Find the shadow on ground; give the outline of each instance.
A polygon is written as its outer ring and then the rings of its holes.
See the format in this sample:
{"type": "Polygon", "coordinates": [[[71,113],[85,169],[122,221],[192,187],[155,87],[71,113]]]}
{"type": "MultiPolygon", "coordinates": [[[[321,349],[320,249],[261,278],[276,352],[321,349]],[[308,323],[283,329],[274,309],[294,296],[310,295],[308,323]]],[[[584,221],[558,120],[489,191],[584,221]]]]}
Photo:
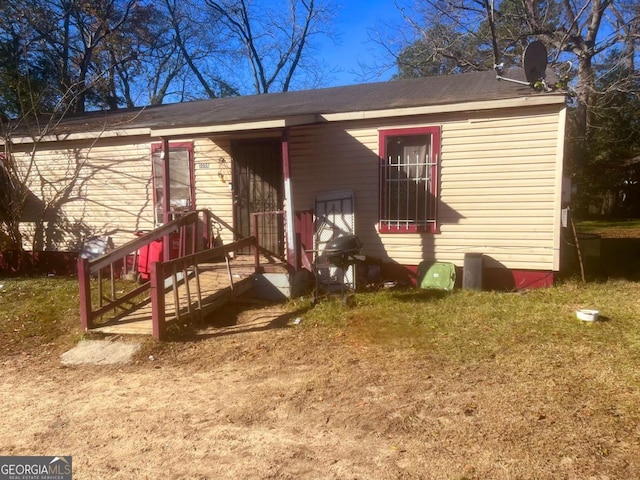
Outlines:
{"type": "Polygon", "coordinates": [[[266,302],[253,299],[241,299],[227,304],[208,315],[199,323],[186,327],[172,335],[172,340],[188,342],[207,340],[206,339],[246,333],[288,328],[293,322],[312,307],[307,306],[291,311],[287,304],[266,302]]]}

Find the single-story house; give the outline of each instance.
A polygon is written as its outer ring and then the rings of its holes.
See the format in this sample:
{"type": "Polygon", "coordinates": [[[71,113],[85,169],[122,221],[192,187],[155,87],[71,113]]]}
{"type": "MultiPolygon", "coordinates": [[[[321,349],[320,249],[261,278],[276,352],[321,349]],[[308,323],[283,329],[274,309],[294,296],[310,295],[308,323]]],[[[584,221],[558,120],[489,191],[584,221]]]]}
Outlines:
{"type": "Polygon", "coordinates": [[[283,211],[283,218],[264,227],[270,237],[261,239],[262,246],[282,255],[297,269],[300,265],[299,257],[318,246],[319,235],[355,234],[362,243],[362,254],[378,263],[382,277],[398,275],[414,276],[422,261],[450,262],[462,269],[467,254],[482,254],[484,283],[489,287],[520,288],[551,285],[560,265],[562,182],[566,104],[564,94],[540,92],[519,83],[498,80],[492,71],[311,90],[217,99],[65,116],[49,123],[41,121],[39,131],[16,130],[3,146],[16,162],[35,166],[27,180],[32,193],[49,206],[43,226],[27,220],[22,225],[26,248],[67,252],[78,251],[83,237],[108,235],[116,247],[132,239],[136,231],[149,230],[167,218],[162,209],[163,172],[170,171],[170,204],[173,211],[208,208],[229,228],[220,228],[220,240],[226,243],[251,232],[251,213],[283,211]],[[305,217],[315,220],[312,234],[296,227],[305,217]],[[169,168],[163,169],[164,150],[169,150],[169,168]]]}

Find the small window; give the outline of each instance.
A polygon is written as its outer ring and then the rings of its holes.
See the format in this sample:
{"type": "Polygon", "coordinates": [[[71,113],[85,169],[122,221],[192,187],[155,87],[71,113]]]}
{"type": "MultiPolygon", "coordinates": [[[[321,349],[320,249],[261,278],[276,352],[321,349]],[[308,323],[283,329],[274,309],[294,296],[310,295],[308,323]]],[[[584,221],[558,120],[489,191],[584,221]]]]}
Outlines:
{"type": "MultiPolygon", "coordinates": [[[[193,146],[189,143],[172,144],[169,145],[170,211],[171,220],[178,214],[194,208],[192,183],[193,167],[193,146]]],[[[163,224],[163,157],[161,144],[153,144],[152,149],[152,161],[155,214],[156,225],[163,224]]]]}
{"type": "Polygon", "coordinates": [[[415,128],[386,130],[380,131],[379,144],[381,161],[380,166],[380,214],[379,231],[384,232],[415,232],[420,231],[437,233],[438,169],[440,131],[438,127],[415,128]]]}

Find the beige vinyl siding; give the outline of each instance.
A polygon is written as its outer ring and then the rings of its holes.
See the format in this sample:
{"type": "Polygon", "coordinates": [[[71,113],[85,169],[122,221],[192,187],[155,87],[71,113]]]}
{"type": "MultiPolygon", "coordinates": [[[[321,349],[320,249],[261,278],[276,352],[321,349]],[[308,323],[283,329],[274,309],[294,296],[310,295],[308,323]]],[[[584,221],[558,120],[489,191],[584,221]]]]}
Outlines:
{"type": "Polygon", "coordinates": [[[458,122],[442,125],[441,201],[451,211],[451,218],[441,217],[441,234],[434,238],[435,256],[462,265],[466,252],[478,252],[486,254],[489,265],[520,269],[557,269],[558,253],[556,238],[559,226],[555,224],[556,195],[557,155],[559,114],[539,111],[534,115],[518,115],[490,120],[458,122]]]}
{"type": "MultiPolygon", "coordinates": [[[[449,261],[461,266],[466,252],[484,252],[489,265],[518,269],[557,270],[559,265],[560,194],[564,119],[563,106],[559,104],[522,109],[475,113],[465,112],[395,118],[386,120],[362,120],[331,122],[290,128],[289,140],[293,209],[299,210],[313,209],[317,194],[334,190],[353,190],[355,195],[355,229],[364,245],[364,254],[405,265],[416,265],[425,259],[449,261]],[[380,129],[441,126],[439,234],[379,234],[377,230],[379,198],[379,169],[378,142],[380,129]]],[[[62,235],[49,238],[43,248],[77,251],[81,237],[91,235],[110,235],[117,246],[131,240],[135,230],[153,228],[153,197],[151,181],[151,142],[146,136],[97,140],[94,145],[81,141],[40,144],[36,160],[47,183],[33,177],[32,191],[37,196],[50,198],[53,191],[71,183],[68,200],[60,204],[62,235]]],[[[194,158],[196,207],[209,209],[225,223],[233,226],[233,193],[230,188],[232,164],[230,134],[194,139],[194,158]]],[[[223,242],[232,242],[233,234],[224,226],[220,232],[223,242]]],[[[275,134],[272,132],[246,134],[246,138],[275,134]]],[[[26,234],[33,230],[32,221],[23,224],[26,234]]]]}
{"type": "MultiPolygon", "coordinates": [[[[229,225],[233,225],[233,212],[232,191],[228,185],[232,180],[232,161],[230,151],[230,140],[226,138],[218,138],[214,139],[196,139],[194,146],[195,189],[196,205],[197,209],[209,209],[223,221],[229,225]]],[[[224,243],[229,243],[233,241],[233,234],[228,228],[222,227],[216,232],[224,243]]]]}
{"type": "MultiPolygon", "coordinates": [[[[69,185],[69,199],[61,204],[60,214],[64,217],[55,235],[45,239],[43,245],[35,247],[63,251],[79,251],[83,237],[110,235],[116,247],[131,240],[135,231],[153,229],[153,195],[151,179],[151,145],[159,142],[144,139],[137,142],[133,139],[101,139],[92,144],[85,142],[68,142],[65,149],[49,148],[49,144],[39,146],[36,158],[38,172],[47,180],[43,184],[35,173],[31,175],[31,190],[38,198],[50,201],[57,192],[69,185]]],[[[194,166],[196,207],[209,209],[228,225],[233,225],[232,194],[229,184],[232,180],[231,169],[230,140],[226,138],[213,139],[203,138],[194,141],[194,166]]],[[[25,249],[32,249],[36,222],[28,221],[21,223],[25,249]]],[[[218,231],[220,238],[223,242],[233,242],[233,233],[223,225],[218,231]]],[[[27,153],[14,152],[27,166],[29,157],[27,153]]],[[[35,207],[25,216],[31,220],[40,216],[35,207]]],[[[43,227],[47,231],[48,221],[43,227]]]]}
{"type": "Polygon", "coordinates": [[[343,123],[297,128],[291,132],[289,144],[291,163],[291,172],[294,194],[294,202],[296,210],[313,208],[316,195],[325,191],[352,189],[357,191],[356,202],[356,212],[374,211],[377,217],[378,194],[377,190],[379,161],[377,156],[378,142],[378,134],[376,129],[364,130],[346,128],[343,123]]]}
{"type": "Polygon", "coordinates": [[[485,254],[489,265],[518,269],[558,270],[559,229],[558,220],[561,167],[559,131],[564,125],[558,112],[563,106],[555,106],[531,108],[527,113],[500,111],[491,117],[463,113],[393,120],[382,125],[368,121],[295,128],[292,132],[290,146],[295,205],[296,209],[312,208],[316,194],[329,190],[350,189],[355,191],[356,233],[362,240],[365,254],[406,265],[416,265],[425,259],[449,261],[461,266],[466,252],[480,252],[485,254]],[[439,208],[440,233],[434,235],[413,233],[391,234],[378,234],[378,130],[414,126],[441,126],[441,156],[440,173],[441,201],[439,208]]]}
{"type": "MultiPolygon", "coordinates": [[[[124,139],[111,139],[93,144],[86,142],[69,142],[63,150],[52,144],[41,144],[35,158],[36,168],[29,177],[29,187],[35,196],[47,202],[55,201],[61,220],[49,215],[44,224],[45,232],[56,230],[56,234],[44,238],[44,244],[39,248],[73,251],[78,251],[83,238],[93,236],[111,236],[116,246],[132,239],[136,230],[153,228],[152,203],[150,145],[146,140],[124,139]],[[48,228],[50,223],[55,221],[57,229],[48,228]]],[[[32,249],[35,226],[34,218],[40,216],[36,208],[32,208],[25,217],[31,220],[22,224],[25,248],[32,249]]],[[[27,153],[13,152],[27,164],[30,159],[27,153]]]]}

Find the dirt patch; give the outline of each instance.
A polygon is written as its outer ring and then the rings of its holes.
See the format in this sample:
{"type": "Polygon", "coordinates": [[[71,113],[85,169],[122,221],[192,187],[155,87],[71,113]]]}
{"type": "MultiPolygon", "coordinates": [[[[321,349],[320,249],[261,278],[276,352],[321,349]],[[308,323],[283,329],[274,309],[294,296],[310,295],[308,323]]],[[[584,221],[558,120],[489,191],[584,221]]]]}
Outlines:
{"type": "MultiPolygon", "coordinates": [[[[498,358],[466,365],[443,362],[422,351],[394,350],[358,343],[342,335],[304,325],[279,307],[227,310],[224,321],[184,340],[161,344],[147,343],[131,365],[61,366],[58,354],[20,355],[7,358],[0,368],[4,384],[0,392],[0,444],[3,455],[72,455],[76,479],[237,479],[432,479],[571,479],[640,478],[640,428],[628,419],[636,413],[596,403],[593,398],[574,398],[572,381],[557,377],[558,364],[532,371],[514,359],[498,358]]],[[[599,373],[579,379],[598,389],[599,373]]],[[[638,398],[637,388],[619,394],[638,398]]]]}

